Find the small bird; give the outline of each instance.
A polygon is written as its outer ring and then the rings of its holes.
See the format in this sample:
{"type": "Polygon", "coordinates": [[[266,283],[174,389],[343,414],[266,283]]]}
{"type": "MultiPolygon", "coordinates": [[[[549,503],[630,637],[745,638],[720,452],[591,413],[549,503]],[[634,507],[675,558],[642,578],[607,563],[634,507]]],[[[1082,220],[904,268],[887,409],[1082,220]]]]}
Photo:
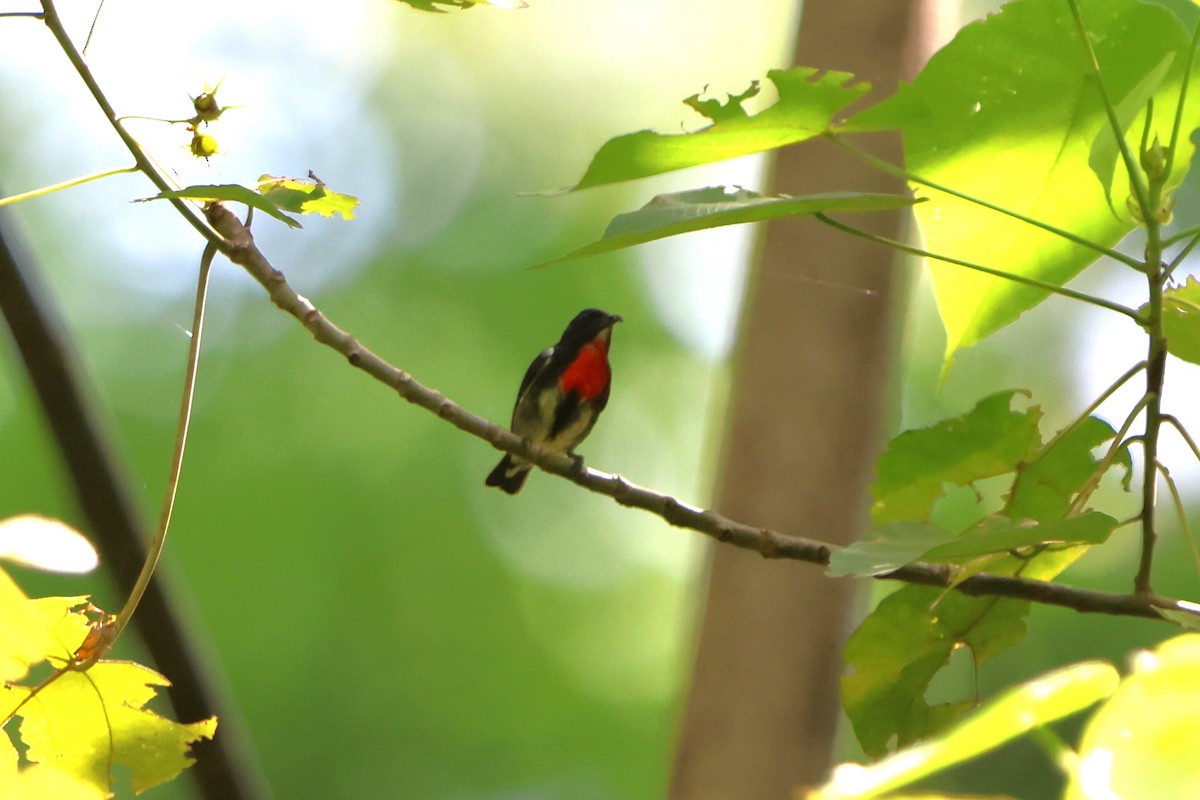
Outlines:
{"type": "MultiPolygon", "coordinates": [[[[584,309],[568,324],[557,344],[543,351],[533,360],[522,381],[512,416],[511,429],[514,433],[549,450],[574,456],[573,449],[586,438],[608,401],[611,377],[608,355],[613,326],[622,318],[596,309],[584,309]]],[[[507,453],[484,483],[514,495],[523,487],[533,464],[507,453]]]]}

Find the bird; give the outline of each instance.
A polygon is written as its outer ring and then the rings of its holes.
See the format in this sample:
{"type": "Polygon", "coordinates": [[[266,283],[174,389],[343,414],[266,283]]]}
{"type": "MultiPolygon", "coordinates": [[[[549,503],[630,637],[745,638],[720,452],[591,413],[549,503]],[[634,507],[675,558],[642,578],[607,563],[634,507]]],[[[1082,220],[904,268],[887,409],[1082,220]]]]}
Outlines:
{"type": "MultiPolygon", "coordinates": [[[[608,355],[614,325],[623,319],[619,316],[589,307],[578,313],[567,326],[556,344],[540,353],[530,364],[519,389],[511,421],[511,432],[550,451],[571,455],[582,467],[582,461],[573,451],[588,435],[608,401],[611,383],[611,372],[608,355]]],[[[532,468],[532,463],[507,453],[488,476],[484,485],[496,487],[511,495],[518,493],[524,485],[532,468]]]]}

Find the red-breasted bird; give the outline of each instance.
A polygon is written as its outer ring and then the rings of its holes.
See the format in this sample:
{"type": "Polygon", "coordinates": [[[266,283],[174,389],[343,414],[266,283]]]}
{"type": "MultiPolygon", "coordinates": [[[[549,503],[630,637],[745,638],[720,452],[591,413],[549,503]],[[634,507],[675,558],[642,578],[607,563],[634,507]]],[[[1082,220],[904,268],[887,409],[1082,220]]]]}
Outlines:
{"type": "MultiPolygon", "coordinates": [[[[608,401],[611,377],[608,353],[613,327],[622,318],[596,309],[584,309],[568,324],[558,343],[539,354],[530,365],[521,384],[512,417],[511,430],[519,436],[550,450],[574,456],[574,450],[588,435],[608,401]]],[[[510,494],[516,494],[523,486],[533,465],[508,453],[486,479],[486,485],[495,486],[510,494]]]]}

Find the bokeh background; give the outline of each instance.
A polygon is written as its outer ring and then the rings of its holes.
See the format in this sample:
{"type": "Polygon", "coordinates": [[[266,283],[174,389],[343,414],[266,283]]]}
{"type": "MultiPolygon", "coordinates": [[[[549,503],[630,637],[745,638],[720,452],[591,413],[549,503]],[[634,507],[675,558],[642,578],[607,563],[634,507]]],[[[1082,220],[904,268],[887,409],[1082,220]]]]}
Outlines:
{"type": "MultiPolygon", "coordinates": [[[[151,0],[108,0],[88,53],[91,67],[121,114],[176,118],[191,114],[189,97],[220,83],[219,101],[234,106],[211,131],[222,149],[209,163],[190,158],[183,126],[133,120],[132,129],[184,183],[252,182],[261,174],[317,176],[362,200],[355,221],[307,219],[299,232],[260,216],[254,225],[259,244],[296,289],[376,352],[471,410],[505,423],[524,367],[582,306],[598,306],[625,316],[614,337],[614,398],[583,452],[590,463],[703,505],[716,463],[731,347],[752,243],[749,229],[699,234],[585,262],[527,269],[599,236],[610,217],[664,191],[722,182],[760,187],[766,166],[755,158],[623,187],[557,197],[529,194],[571,185],[606,138],[638,129],[679,130],[702,122],[678,101],[701,90],[720,97],[789,62],[799,8],[786,0],[613,0],[593,5],[538,0],[520,13],[481,8],[435,16],[382,0],[325,5],[219,0],[189,11],[151,0]]],[[[365,378],[279,313],[247,275],[221,261],[215,272],[188,457],[161,579],[176,585],[276,798],[658,798],[666,787],[702,588],[705,544],[692,535],[538,473],[515,500],[481,485],[498,454],[365,378]]],[[[142,177],[122,176],[20,204],[13,211],[77,348],[148,520],[155,519],[169,460],[201,241],[164,203],[130,204],[153,192],[142,177]]],[[[1056,299],[958,360],[956,371],[939,381],[942,341],[926,286],[917,278],[907,309],[892,428],[930,423],[1004,387],[1030,387],[1052,431],[1140,356],[1137,334],[1056,299]]],[[[0,185],[19,192],[129,162],[39,21],[0,18],[0,185]]],[[[0,348],[0,517],[32,510],[83,524],[13,349],[0,348]]],[[[1166,633],[1142,624],[1035,610],[1031,641],[982,673],[981,690],[1093,655],[1117,659],[1166,633]]],[[[121,604],[103,575],[68,579],[19,574],[30,593],[92,594],[108,609],[121,604]]],[[[1083,585],[1124,588],[1131,549],[1088,558],[1071,575],[1083,585]]],[[[1159,585],[1185,596],[1196,582],[1182,538],[1169,533],[1159,585]]],[[[1038,756],[1019,744],[994,759],[1018,791],[1048,779],[1008,765],[1038,756]]],[[[1091,274],[1082,285],[1135,298],[1138,285],[1112,268],[1091,274]]],[[[95,8],[74,6],[60,10],[81,42],[95,8]]],[[[1167,450],[1174,473],[1193,485],[1197,473],[1182,450],[1167,450]]],[[[967,664],[938,691],[957,692],[974,681],[967,664]]],[[[150,792],[153,798],[187,797],[187,780],[150,792]]],[[[1187,369],[1173,364],[1179,395],[1194,396],[1187,369]]],[[[131,635],[122,654],[144,658],[131,635]]]]}

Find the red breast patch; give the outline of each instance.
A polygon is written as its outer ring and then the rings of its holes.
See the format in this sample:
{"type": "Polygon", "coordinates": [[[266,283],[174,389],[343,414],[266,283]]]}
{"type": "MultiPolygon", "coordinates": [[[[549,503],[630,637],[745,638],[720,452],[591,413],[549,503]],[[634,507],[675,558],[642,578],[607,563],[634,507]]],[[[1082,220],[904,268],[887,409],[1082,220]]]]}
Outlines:
{"type": "Polygon", "coordinates": [[[602,393],[608,386],[611,376],[610,368],[607,359],[607,348],[602,340],[597,339],[583,346],[573,362],[566,369],[561,379],[561,386],[564,392],[576,391],[583,399],[590,399],[602,393]]]}

